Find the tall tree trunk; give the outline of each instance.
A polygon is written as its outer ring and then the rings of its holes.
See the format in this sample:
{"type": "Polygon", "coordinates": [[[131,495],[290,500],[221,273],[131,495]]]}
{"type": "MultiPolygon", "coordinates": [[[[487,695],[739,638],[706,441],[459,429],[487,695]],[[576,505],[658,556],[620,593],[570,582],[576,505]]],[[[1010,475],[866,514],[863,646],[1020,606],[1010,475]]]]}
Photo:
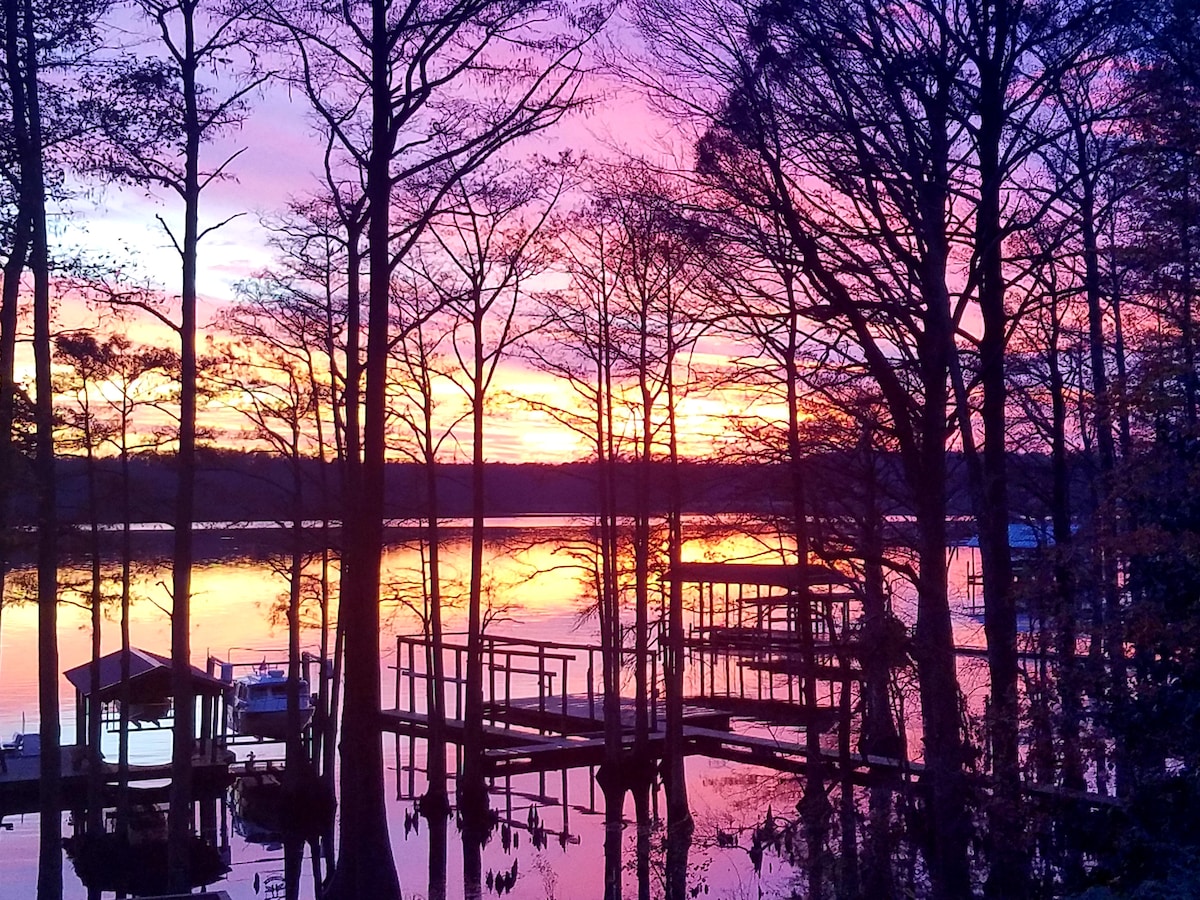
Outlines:
{"type": "Polygon", "coordinates": [[[1123,459],[1128,459],[1132,452],[1132,432],[1127,395],[1128,387],[1127,367],[1122,308],[1122,287],[1114,248],[1117,243],[1115,236],[1117,216],[1110,216],[1111,223],[1109,243],[1110,293],[1113,321],[1113,352],[1116,377],[1115,396],[1113,391],[1109,391],[1110,412],[1115,400],[1121,453],[1123,459]]]}
{"type": "Polygon", "coordinates": [[[129,418],[128,399],[122,396],[120,452],[121,506],[121,612],[120,625],[121,637],[120,684],[119,692],[120,706],[118,769],[117,834],[126,834],[130,809],[129,782],[129,745],[130,709],[132,701],[130,611],[132,595],[132,535],[131,478],[128,442],[129,434],[129,418]]]}
{"type": "MultiPolygon", "coordinates": [[[[0,547],[0,606],[3,600],[9,567],[7,550],[14,482],[17,465],[13,438],[16,419],[16,391],[15,370],[16,342],[21,281],[28,259],[31,224],[29,214],[20,208],[13,224],[13,246],[3,268],[3,284],[0,290],[0,538],[4,539],[0,547]]],[[[20,74],[15,56],[17,40],[14,27],[5,27],[6,45],[6,64],[10,94],[14,108],[23,94],[13,91],[12,79],[20,74]]],[[[5,0],[5,18],[10,21],[13,14],[14,0],[5,0]]],[[[14,112],[13,130],[23,130],[24,124],[16,121],[14,112]]]]}
{"type": "Polygon", "coordinates": [[[800,431],[801,399],[800,346],[801,324],[794,281],[789,274],[785,288],[788,297],[787,344],[785,363],[785,387],[788,407],[787,420],[787,455],[789,495],[796,568],[793,589],[796,595],[802,659],[802,696],[807,715],[805,733],[807,760],[802,814],[808,851],[807,871],[810,896],[821,897],[825,881],[825,852],[829,829],[829,805],[826,793],[826,777],[821,755],[814,631],[818,618],[809,570],[810,539],[807,518],[807,487],[800,431]]]}
{"type": "Polygon", "coordinates": [[[596,776],[603,793],[605,807],[604,870],[604,900],[620,900],[622,893],[622,841],[625,787],[621,772],[623,766],[620,679],[622,644],[618,566],[619,543],[616,498],[616,453],[614,429],[613,375],[612,343],[606,293],[602,292],[598,312],[596,437],[599,514],[599,561],[598,598],[601,625],[602,697],[605,749],[605,760],[596,776]]]}
{"type": "Polygon", "coordinates": [[[471,374],[472,460],[471,464],[472,512],[466,678],[466,693],[464,711],[463,771],[458,790],[460,807],[468,817],[483,817],[488,807],[487,791],[482,767],[483,739],[483,592],[482,588],[484,536],[484,398],[483,317],[477,298],[472,323],[473,354],[473,370],[471,374]]]}
{"type": "MultiPolygon", "coordinates": [[[[360,356],[362,293],[362,265],[365,258],[360,244],[365,226],[362,218],[346,222],[347,234],[346,289],[347,305],[344,390],[341,404],[334,402],[335,439],[338,449],[337,461],[340,478],[342,508],[341,553],[344,561],[353,525],[353,506],[360,490],[361,448],[361,389],[362,369],[360,356]]],[[[329,733],[326,746],[325,772],[328,779],[332,779],[337,768],[334,764],[339,728],[345,657],[345,629],[343,580],[339,582],[338,613],[334,629],[333,669],[329,684],[329,733]]],[[[331,336],[327,345],[330,360],[336,358],[331,336]]],[[[335,870],[334,861],[327,860],[329,871],[335,870]]],[[[336,395],[331,382],[331,397],[336,395]]],[[[327,570],[323,570],[323,578],[327,578],[327,570]]]]}
{"type": "Polygon", "coordinates": [[[91,666],[89,672],[89,697],[87,701],[87,828],[90,833],[97,834],[103,830],[103,775],[101,745],[103,704],[100,699],[101,680],[100,673],[102,614],[102,561],[94,439],[88,387],[85,380],[83,387],[83,436],[86,457],[89,530],[90,582],[91,666]]]}
{"type": "Polygon", "coordinates": [[[965,811],[966,785],[962,769],[963,761],[955,659],[945,572],[946,539],[944,425],[928,422],[924,439],[932,444],[923,454],[923,476],[915,503],[919,546],[918,617],[913,646],[916,661],[924,726],[925,755],[931,799],[932,827],[929,865],[934,898],[953,900],[971,895],[967,856],[968,819],[965,811]]]}
{"type": "Polygon", "coordinates": [[[192,763],[195,739],[195,706],[190,660],[190,612],[196,456],[197,355],[196,350],[197,314],[197,269],[199,230],[199,154],[203,129],[200,120],[195,24],[196,3],[191,0],[182,6],[184,35],[180,67],[184,108],[184,225],[181,249],[182,273],[180,327],[180,396],[173,557],[171,635],[172,641],[172,687],[174,714],[172,759],[173,769],[168,817],[168,886],[173,891],[186,891],[190,886],[188,847],[193,826],[192,789],[192,763]]]}
{"type": "MultiPolygon", "coordinates": [[[[289,531],[291,547],[288,564],[288,594],[287,613],[288,635],[288,659],[286,697],[287,737],[285,745],[285,779],[292,796],[299,797],[301,791],[312,789],[310,763],[303,744],[300,686],[301,679],[300,620],[304,566],[305,538],[302,461],[299,454],[301,436],[297,422],[291,432],[291,520],[289,531]]],[[[303,848],[301,843],[295,855],[302,856],[303,848]]]]}
{"type": "MultiPolygon", "coordinates": [[[[7,531],[10,521],[16,460],[13,440],[16,417],[16,394],[15,365],[19,304],[22,277],[26,269],[32,237],[32,213],[24,201],[25,189],[23,181],[16,186],[19,201],[12,227],[12,246],[3,267],[3,284],[0,290],[0,535],[5,541],[0,547],[0,606],[3,600],[9,563],[7,555],[7,531]]],[[[11,117],[10,138],[19,153],[26,153],[29,142],[25,81],[22,64],[20,22],[22,5],[20,0],[4,0],[1,9],[4,17],[4,78],[8,92],[11,117]]]]}
{"type": "MultiPolygon", "coordinates": [[[[869,421],[863,423],[859,447],[863,464],[860,550],[863,562],[863,651],[861,655],[863,700],[862,733],[859,748],[861,753],[900,758],[904,752],[892,713],[889,697],[893,630],[887,603],[883,563],[884,546],[883,515],[879,505],[877,461],[873,442],[876,425],[869,421]]],[[[864,836],[862,889],[866,897],[883,897],[892,895],[892,836],[890,830],[892,790],[885,784],[871,786],[868,800],[869,812],[864,836]]]]}
{"type": "MultiPolygon", "coordinates": [[[[947,382],[952,344],[952,324],[945,278],[948,250],[944,239],[932,234],[930,251],[925,262],[924,331],[919,353],[924,402],[918,421],[919,446],[907,449],[905,463],[913,498],[918,537],[918,605],[913,651],[916,660],[924,728],[924,740],[932,813],[931,844],[928,855],[932,892],[935,900],[956,900],[972,893],[967,854],[969,827],[958,695],[959,691],[945,567],[947,491],[946,426],[949,401],[947,382]]],[[[940,222],[945,198],[939,186],[947,183],[939,178],[930,185],[925,201],[929,221],[940,222]]]]}
{"type": "Polygon", "coordinates": [[[1066,387],[1061,368],[1059,346],[1061,324],[1056,296],[1051,309],[1051,331],[1047,353],[1051,407],[1051,465],[1052,487],[1051,508],[1054,543],[1054,576],[1057,598],[1054,630],[1058,663],[1057,688],[1061,706],[1062,778],[1064,786],[1076,790],[1084,789],[1083,765],[1080,750],[1080,726],[1082,711],[1076,654],[1078,629],[1075,579],[1071,560],[1073,538],[1071,529],[1070,476],[1067,455],[1067,430],[1066,387]]]}
{"type": "Polygon", "coordinates": [[[694,823],[690,810],[686,777],[686,762],[683,728],[684,671],[686,660],[683,608],[683,584],[679,571],[682,561],[682,481],[679,455],[673,342],[669,349],[666,371],[666,402],[669,463],[668,534],[669,569],[672,574],[669,587],[664,664],[666,718],[664,779],[667,807],[666,867],[665,900],[684,900],[687,889],[687,863],[694,823]]]}
{"type": "MultiPolygon", "coordinates": [[[[390,316],[390,198],[391,94],[388,76],[390,50],[385,3],[371,2],[371,72],[372,140],[367,175],[369,282],[364,424],[361,461],[358,457],[350,406],[347,415],[349,501],[342,577],[341,608],[345,645],[345,689],[341,746],[341,828],[338,860],[326,900],[354,900],[365,897],[396,900],[401,893],[390,844],[383,788],[383,758],[379,716],[381,695],[380,676],[379,585],[383,538],[383,508],[386,443],[388,335],[390,316]]],[[[353,367],[348,356],[347,385],[351,385],[353,367]]]]}
{"type": "Polygon", "coordinates": [[[641,402],[640,431],[638,435],[635,468],[634,529],[634,683],[635,697],[634,742],[632,759],[625,762],[623,767],[634,799],[638,848],[637,858],[639,899],[648,900],[649,878],[650,793],[653,788],[654,770],[649,744],[651,685],[649,681],[649,634],[651,526],[650,496],[654,433],[654,398],[651,382],[649,347],[649,320],[646,297],[639,289],[639,308],[638,385],[641,402]]]}
{"type": "MultiPolygon", "coordinates": [[[[330,580],[332,537],[330,514],[332,501],[329,485],[329,468],[327,464],[327,443],[321,398],[323,392],[320,377],[310,356],[308,364],[308,377],[314,393],[313,424],[317,442],[318,484],[321,508],[320,527],[320,549],[318,598],[320,622],[318,701],[313,732],[312,762],[317,767],[328,796],[333,796],[332,775],[335,761],[334,740],[334,719],[330,708],[332,688],[328,670],[331,650],[330,639],[330,580]]],[[[328,391],[331,411],[337,407],[336,361],[327,317],[324,339],[330,369],[328,391]]],[[[335,445],[340,447],[339,426],[334,422],[335,445]]],[[[327,295],[324,312],[329,317],[331,304],[327,295]]],[[[314,866],[320,866],[315,856],[319,847],[313,845],[314,866]]],[[[335,458],[341,458],[335,450],[335,458]]]]}
{"type": "Polygon", "coordinates": [[[444,642],[441,583],[441,541],[437,449],[434,433],[435,406],[430,362],[422,326],[416,328],[416,351],[419,355],[415,372],[420,391],[418,405],[421,416],[419,438],[425,487],[426,596],[428,600],[426,663],[426,692],[428,723],[427,756],[427,788],[420,805],[430,829],[429,879],[431,896],[435,894],[444,900],[446,887],[446,825],[450,810],[448,792],[444,642]]]}
{"type": "Polygon", "coordinates": [[[56,900],[62,896],[61,778],[60,719],[58,692],[59,664],[57,637],[58,565],[50,290],[46,197],[42,154],[43,140],[39,91],[38,44],[34,22],[36,13],[31,0],[11,6],[10,25],[20,21],[24,106],[28,125],[26,145],[19,147],[21,172],[20,203],[26,208],[30,224],[30,268],[33,278],[33,306],[35,381],[35,466],[38,495],[37,591],[38,609],[38,670],[41,755],[39,787],[40,827],[38,900],[56,900]]]}
{"type": "MultiPolygon", "coordinates": [[[[440,533],[437,464],[432,427],[432,388],[425,374],[423,400],[428,405],[423,421],[424,429],[426,500],[428,506],[426,530],[428,550],[428,585],[430,642],[427,670],[430,674],[428,695],[429,737],[427,744],[427,791],[422,803],[422,809],[432,828],[440,823],[443,846],[440,857],[443,869],[441,879],[443,893],[445,889],[445,821],[449,811],[447,787],[444,645],[440,580],[440,533]]],[[[431,830],[431,867],[434,863],[432,842],[435,832],[431,830]]]]}
{"type": "Polygon", "coordinates": [[[1024,854],[1020,816],[1019,710],[1017,697],[1018,663],[1016,640],[1016,611],[1008,531],[1007,420],[1007,386],[1005,366],[1009,320],[1005,304],[1006,290],[1003,267],[1002,185],[1005,174],[1000,160],[1006,111],[1006,60],[1015,26],[1007,0],[990,5],[984,4],[977,24],[979,45],[978,158],[980,190],[976,211],[975,250],[979,268],[978,297],[983,329],[979,347],[979,377],[983,391],[981,419],[983,430],[981,504],[976,509],[983,576],[985,620],[990,687],[988,721],[996,786],[989,809],[990,865],[986,894],[990,897],[1016,898],[1026,895],[1028,862],[1024,854]]]}
{"type": "MultiPolygon", "coordinates": [[[[1114,546],[1116,511],[1113,507],[1113,476],[1116,455],[1112,419],[1112,403],[1108,380],[1096,214],[1096,174],[1081,165],[1080,194],[1080,219],[1084,256],[1084,289],[1087,307],[1088,345],[1094,407],[1096,444],[1099,466],[1095,559],[1094,565],[1099,574],[1101,595],[1103,599],[1104,640],[1108,655],[1110,678],[1109,694],[1112,716],[1122,716],[1127,698],[1127,667],[1125,655],[1124,616],[1121,606],[1114,546]]],[[[1129,773],[1126,758],[1118,741],[1116,761],[1117,786],[1119,794],[1128,788],[1129,773]]],[[[1086,136],[1078,124],[1075,128],[1077,152],[1081,161],[1087,160],[1086,136]]]]}
{"type": "Polygon", "coordinates": [[[34,319],[34,344],[37,391],[36,409],[36,467],[39,499],[37,564],[38,580],[38,660],[40,731],[40,840],[38,894],[39,900],[62,897],[60,716],[58,690],[59,666],[57,635],[58,573],[56,486],[53,429],[53,397],[50,340],[50,311],[45,219],[43,215],[35,216],[32,268],[35,280],[34,319]]]}
{"type": "Polygon", "coordinates": [[[873,442],[876,424],[864,421],[859,445],[863,466],[861,479],[862,493],[860,550],[863,561],[863,620],[865,648],[861,661],[863,672],[863,728],[860,750],[865,753],[896,758],[900,753],[900,741],[889,698],[889,685],[891,674],[891,660],[895,658],[890,642],[894,633],[887,602],[883,563],[884,555],[883,513],[879,504],[879,475],[873,442]]]}
{"type": "MultiPolygon", "coordinates": [[[[303,496],[303,481],[299,448],[300,435],[298,422],[293,424],[291,439],[291,522],[289,528],[291,551],[289,555],[287,620],[288,628],[288,656],[286,698],[287,735],[285,745],[285,763],[281,791],[285,810],[309,811],[321,808],[321,801],[311,794],[319,785],[304,746],[300,688],[301,677],[300,624],[305,535],[303,496]]],[[[309,821],[291,821],[284,836],[284,879],[286,900],[299,900],[305,840],[309,832],[309,821]]]]}

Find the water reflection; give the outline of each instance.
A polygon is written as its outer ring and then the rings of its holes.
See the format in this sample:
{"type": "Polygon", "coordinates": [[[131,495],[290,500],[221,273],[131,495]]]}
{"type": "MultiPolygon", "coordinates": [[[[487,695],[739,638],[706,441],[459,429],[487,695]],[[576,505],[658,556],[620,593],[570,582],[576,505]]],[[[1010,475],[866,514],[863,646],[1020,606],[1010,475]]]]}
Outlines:
{"type": "MultiPolygon", "coordinates": [[[[123,817],[114,810],[106,810],[101,828],[93,831],[84,825],[79,811],[72,813],[73,834],[63,842],[66,854],[76,874],[91,896],[96,892],[106,891],[137,896],[165,892],[167,885],[167,842],[165,805],[138,802],[123,817]]],[[[229,870],[231,858],[227,834],[218,835],[214,826],[219,799],[213,798],[196,804],[202,823],[201,834],[192,836],[188,848],[189,869],[192,887],[202,887],[221,880],[229,870]]]]}
{"type": "MultiPolygon", "coordinates": [[[[783,775],[744,765],[691,756],[685,776],[693,817],[667,825],[669,802],[660,777],[638,790],[603,788],[589,768],[497,779],[489,796],[494,818],[466,821],[423,799],[436,793],[426,781],[428,749],[424,742],[386,738],[394,753],[388,783],[391,834],[406,896],[596,896],[602,887],[606,897],[688,897],[709,887],[718,896],[733,884],[785,895],[845,885],[843,896],[891,896],[896,885],[920,878],[921,808],[908,784],[851,785],[830,772],[783,775]]],[[[244,785],[215,805],[198,805],[199,840],[225,854],[223,884],[235,900],[265,896],[314,896],[332,857],[327,834],[287,832],[296,812],[261,806],[244,785]]],[[[536,536],[489,544],[490,567],[513,604],[503,612],[526,638],[585,641],[594,627],[578,620],[579,575],[564,562],[563,545],[571,530],[540,529],[536,536]]],[[[214,558],[197,569],[194,646],[225,656],[229,647],[280,647],[285,638],[282,622],[273,616],[281,588],[270,566],[251,557],[227,561],[214,558]]],[[[32,680],[36,609],[6,608],[0,642],[0,729],[7,731],[36,729],[36,687],[32,680]]],[[[27,820],[0,834],[0,896],[27,896],[35,871],[36,823],[27,820]]],[[[161,650],[169,646],[169,619],[148,598],[163,599],[157,584],[164,573],[150,569],[138,578],[132,643],[161,650]]],[[[89,656],[86,611],[62,608],[61,653],[69,665],[89,656]]],[[[752,539],[721,534],[689,543],[688,556],[732,557],[759,544],[752,539]]],[[[882,721],[871,740],[876,752],[915,743],[915,717],[901,715],[897,722],[882,721]]],[[[169,760],[169,737],[146,728],[134,734],[131,758],[136,764],[169,760]]],[[[871,696],[843,695],[869,712],[901,700],[915,706],[911,687],[884,680],[871,696]]],[[[396,547],[386,555],[387,578],[402,585],[421,564],[418,551],[396,547]]],[[[785,684],[778,673],[705,668],[719,686],[759,677],[767,690],[785,684]]],[[[398,599],[390,605],[389,629],[402,633],[420,630],[418,614],[398,599]]],[[[979,689],[984,662],[967,659],[961,663],[968,695],[979,689]]],[[[64,742],[73,741],[74,695],[63,681],[64,742]]],[[[783,741],[803,744],[805,729],[789,725],[772,732],[783,741]]],[[[116,735],[106,730],[101,749],[109,760],[117,756],[116,735]]],[[[466,546],[452,541],[446,549],[448,570],[466,546]]],[[[447,630],[461,627],[461,612],[449,609],[447,630]]],[[[116,649],[117,628],[103,635],[104,650],[116,649]]],[[[960,616],[963,640],[979,624],[960,616]]],[[[303,643],[316,648],[319,634],[309,626],[303,643]]],[[[69,884],[68,899],[85,895],[82,883],[69,884]]],[[[444,751],[451,779],[456,768],[453,748],[444,751]]],[[[399,665],[389,641],[384,667],[399,665]]],[[[836,740],[825,737],[821,748],[839,752],[836,740]]],[[[241,765],[253,747],[235,748],[241,765]]],[[[902,611],[907,598],[898,591],[894,605],[902,611]]],[[[87,816],[74,811],[68,829],[87,816]]],[[[455,796],[452,782],[440,796],[455,796]]],[[[395,673],[385,667],[386,684],[395,673]]]]}

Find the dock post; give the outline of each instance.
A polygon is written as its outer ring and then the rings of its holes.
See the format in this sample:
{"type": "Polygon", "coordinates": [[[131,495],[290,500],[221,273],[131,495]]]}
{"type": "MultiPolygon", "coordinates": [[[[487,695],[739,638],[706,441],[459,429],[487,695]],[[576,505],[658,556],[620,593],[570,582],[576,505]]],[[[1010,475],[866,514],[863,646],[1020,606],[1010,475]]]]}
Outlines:
{"type": "Polygon", "coordinates": [[[396,672],[394,681],[395,701],[395,708],[400,709],[401,689],[401,663],[403,652],[403,636],[397,636],[396,641],[396,672]]]}
{"type": "MultiPolygon", "coordinates": [[[[415,641],[408,641],[408,674],[409,696],[410,711],[416,713],[416,691],[415,684],[416,680],[415,657],[415,641]]],[[[399,663],[399,653],[396,661],[399,663]]]]}
{"type": "Polygon", "coordinates": [[[201,706],[199,744],[199,758],[209,755],[213,743],[212,716],[212,710],[213,700],[211,695],[206,691],[199,696],[201,706]]]}
{"type": "Polygon", "coordinates": [[[651,654],[650,665],[650,729],[653,733],[658,731],[658,676],[657,672],[658,668],[658,653],[651,654]]]}
{"type": "Polygon", "coordinates": [[[594,677],[594,651],[589,648],[588,653],[587,688],[589,718],[595,721],[595,700],[594,677]]]}
{"type": "MultiPolygon", "coordinates": [[[[496,664],[495,660],[496,650],[494,641],[489,641],[487,658],[489,699],[494,704],[496,700],[496,664]]],[[[511,668],[510,662],[512,657],[507,657],[505,666],[506,694],[508,690],[508,680],[510,676],[511,668]]]]}
{"type": "Polygon", "coordinates": [[[545,665],[545,646],[539,643],[538,650],[538,674],[539,712],[544,715],[546,706],[547,680],[547,675],[545,665]]]}
{"type": "MultiPolygon", "coordinates": [[[[84,746],[87,742],[88,730],[87,726],[89,715],[93,714],[90,709],[91,705],[91,698],[86,696],[81,692],[76,690],[76,746],[84,746]]],[[[127,711],[122,712],[127,715],[127,711]]]]}
{"type": "MultiPolygon", "coordinates": [[[[504,704],[507,709],[511,702],[511,687],[512,665],[512,658],[511,654],[506,654],[505,662],[504,695],[504,704]]],[[[506,716],[505,727],[507,730],[510,726],[510,724],[506,716]]]]}
{"type": "Polygon", "coordinates": [[[562,661],[562,668],[560,688],[562,697],[562,712],[565,724],[568,713],[568,661],[565,657],[562,661]]]}
{"type": "Polygon", "coordinates": [[[462,656],[462,652],[461,648],[455,647],[455,702],[456,718],[462,721],[463,715],[463,711],[462,707],[463,701],[462,656]]]}

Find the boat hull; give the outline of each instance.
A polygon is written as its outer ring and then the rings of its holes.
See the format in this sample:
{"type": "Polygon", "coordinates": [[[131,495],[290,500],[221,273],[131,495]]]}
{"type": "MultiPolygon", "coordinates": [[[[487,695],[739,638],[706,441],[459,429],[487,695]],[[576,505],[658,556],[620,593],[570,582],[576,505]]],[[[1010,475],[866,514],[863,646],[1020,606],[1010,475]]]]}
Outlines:
{"type": "MultiPolygon", "coordinates": [[[[289,729],[288,714],[286,710],[256,711],[234,709],[231,714],[231,728],[235,733],[246,736],[253,736],[267,739],[284,740],[293,732],[289,729]]],[[[313,717],[313,710],[309,708],[300,710],[300,732],[308,727],[313,717]]]]}

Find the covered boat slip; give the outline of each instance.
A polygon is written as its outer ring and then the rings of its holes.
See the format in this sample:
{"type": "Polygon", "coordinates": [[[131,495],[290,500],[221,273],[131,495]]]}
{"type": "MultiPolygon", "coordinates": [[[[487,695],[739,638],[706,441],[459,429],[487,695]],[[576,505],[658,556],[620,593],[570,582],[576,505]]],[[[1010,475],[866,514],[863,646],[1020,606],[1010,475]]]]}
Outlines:
{"type": "MultiPolygon", "coordinates": [[[[76,695],[75,744],[59,748],[62,758],[64,802],[72,806],[85,802],[90,774],[99,765],[106,795],[115,792],[120,777],[117,765],[86,744],[94,716],[99,716],[102,733],[112,734],[127,726],[132,741],[140,740],[138,736],[172,729],[175,718],[172,699],[171,660],[163,655],[132,647],[127,654],[119,650],[64,672],[76,695]],[[93,690],[93,674],[98,674],[98,690],[93,690]],[[128,673],[127,686],[122,685],[122,670],[128,673]],[[128,709],[121,701],[127,690],[128,709]]],[[[192,765],[197,799],[212,797],[227,787],[237,758],[231,748],[246,745],[256,747],[282,738],[237,734],[231,727],[229,706],[239,668],[262,670],[264,662],[228,664],[210,657],[207,672],[191,666],[191,689],[196,702],[197,740],[192,765]]],[[[0,767],[0,815],[37,811],[41,761],[40,747],[27,753],[12,747],[4,749],[0,767]]],[[[164,784],[172,777],[172,765],[166,761],[149,765],[130,764],[127,777],[142,802],[157,802],[167,799],[164,784]]],[[[310,653],[302,655],[303,679],[315,677],[324,690],[328,667],[310,653]]],[[[306,748],[315,740],[308,724],[313,712],[309,701],[303,735],[306,748]]],[[[278,671],[279,662],[273,662],[270,671],[278,671]]]]}
{"type": "Polygon", "coordinates": [[[855,692],[864,675],[858,661],[860,646],[851,636],[854,618],[862,613],[855,580],[827,566],[721,562],[688,562],[680,564],[666,576],[684,589],[685,641],[694,693],[688,700],[709,704],[737,715],[773,723],[828,729],[843,690],[855,692]],[[812,680],[818,702],[816,709],[804,705],[806,682],[812,680]]]}
{"type": "MultiPolygon", "coordinates": [[[[67,671],[64,675],[76,690],[76,733],[78,744],[85,742],[91,715],[100,715],[102,723],[111,730],[117,730],[123,717],[127,718],[133,731],[148,731],[170,727],[173,721],[171,661],[168,657],[132,647],[127,655],[129,678],[129,710],[121,709],[123,652],[116,651],[98,659],[99,692],[92,697],[93,662],[89,661],[67,671]]],[[[241,734],[233,726],[231,710],[237,688],[243,682],[264,683],[271,691],[278,685],[286,685],[286,663],[264,657],[253,662],[228,662],[209,657],[206,672],[191,665],[191,689],[198,706],[198,728],[196,734],[201,750],[214,758],[216,748],[257,740],[261,737],[280,739],[283,735],[241,734]]],[[[326,674],[320,660],[306,652],[302,657],[302,684],[310,684],[314,675],[323,686],[326,674]]],[[[311,699],[305,686],[302,701],[304,725],[311,719],[311,699]]],[[[285,701],[274,695],[272,711],[286,710],[285,701]]]]}
{"type": "MultiPolygon", "coordinates": [[[[126,653],[117,651],[75,667],[63,673],[76,692],[76,738],[78,746],[86,743],[91,716],[100,716],[102,724],[112,730],[119,728],[122,717],[127,717],[133,730],[152,730],[170,727],[173,720],[171,659],[136,647],[126,653]],[[128,667],[129,710],[122,710],[122,671],[128,667]],[[98,669],[98,693],[93,695],[93,671],[98,669]]],[[[214,719],[219,712],[228,685],[210,673],[191,665],[191,690],[201,709],[200,728],[197,733],[202,755],[216,759],[217,737],[222,733],[214,719]]]]}

